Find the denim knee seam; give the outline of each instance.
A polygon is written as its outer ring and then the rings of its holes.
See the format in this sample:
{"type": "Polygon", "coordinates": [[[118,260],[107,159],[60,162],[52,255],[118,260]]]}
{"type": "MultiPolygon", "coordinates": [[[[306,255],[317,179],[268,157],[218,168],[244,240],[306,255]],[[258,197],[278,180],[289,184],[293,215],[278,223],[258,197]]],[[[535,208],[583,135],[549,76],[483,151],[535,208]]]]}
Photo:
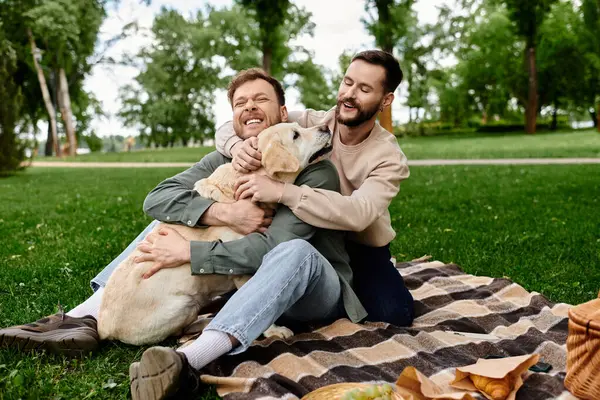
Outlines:
{"type": "MultiPolygon", "coordinates": [[[[297,268],[292,275],[290,275],[285,283],[277,294],[274,298],[278,298],[281,293],[284,292],[291,282],[300,272],[299,268],[297,268]]],[[[248,324],[251,326],[261,315],[268,307],[272,305],[274,300],[265,304],[256,314],[248,324]]],[[[298,265],[303,265],[306,261],[314,255],[312,252],[306,256],[298,265]]]]}
{"type": "MultiPolygon", "coordinates": [[[[233,350],[232,354],[237,354],[238,352],[245,351],[251,344],[245,334],[235,328],[223,326],[222,324],[214,324],[211,322],[206,329],[209,330],[219,330],[230,334],[240,341],[240,345],[238,349],[233,350]]],[[[281,293],[284,292],[291,282],[298,274],[300,270],[298,267],[293,274],[289,276],[287,280],[275,297],[274,299],[278,298],[281,293]]],[[[273,304],[273,300],[262,307],[248,323],[247,326],[251,326],[262,314],[267,308],[273,304]]],[[[314,252],[312,251],[298,264],[300,265],[304,264],[308,259],[315,256],[314,252]]]]}

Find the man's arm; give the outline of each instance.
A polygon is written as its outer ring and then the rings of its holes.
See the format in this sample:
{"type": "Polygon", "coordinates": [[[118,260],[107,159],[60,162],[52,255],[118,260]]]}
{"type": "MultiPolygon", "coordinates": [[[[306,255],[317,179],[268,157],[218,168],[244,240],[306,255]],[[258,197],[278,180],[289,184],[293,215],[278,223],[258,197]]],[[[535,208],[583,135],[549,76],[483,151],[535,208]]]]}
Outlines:
{"type": "Polygon", "coordinates": [[[296,216],[307,223],[320,228],[359,232],[363,231],[385,213],[393,199],[398,194],[400,182],[410,176],[406,158],[402,152],[398,151],[394,156],[387,157],[378,165],[374,169],[360,187],[349,196],[344,196],[337,192],[299,185],[286,185],[280,202],[289,207],[296,216]]]}
{"type": "MultiPolygon", "coordinates": [[[[228,121],[218,128],[215,135],[215,142],[217,151],[227,157],[233,158],[232,149],[237,145],[241,144],[243,140],[235,134],[232,121],[228,121]]],[[[288,122],[296,122],[301,126],[305,128],[316,126],[326,113],[325,111],[317,111],[310,109],[304,111],[293,111],[288,113],[288,122]]]]}
{"type": "MultiPolygon", "coordinates": [[[[260,267],[264,255],[280,243],[294,239],[301,239],[308,240],[315,234],[316,228],[299,219],[287,207],[281,206],[278,210],[269,229],[264,234],[253,233],[238,240],[223,243],[219,241],[213,242],[191,242],[191,262],[193,274],[207,274],[212,273],[233,274],[241,274],[254,273],[260,267]]],[[[339,178],[335,167],[328,160],[310,166],[302,172],[296,180],[296,184],[328,190],[339,190],[339,178]]]]}
{"type": "Polygon", "coordinates": [[[216,208],[211,211],[214,201],[200,196],[194,189],[194,185],[198,180],[209,177],[215,169],[228,161],[217,151],[204,156],[201,161],[185,171],[163,181],[149,193],[144,202],[143,209],[146,214],[160,221],[183,224],[189,226],[196,226],[200,223],[215,225],[224,225],[217,218],[216,208]],[[206,221],[201,221],[201,217],[208,211],[206,221]]]}

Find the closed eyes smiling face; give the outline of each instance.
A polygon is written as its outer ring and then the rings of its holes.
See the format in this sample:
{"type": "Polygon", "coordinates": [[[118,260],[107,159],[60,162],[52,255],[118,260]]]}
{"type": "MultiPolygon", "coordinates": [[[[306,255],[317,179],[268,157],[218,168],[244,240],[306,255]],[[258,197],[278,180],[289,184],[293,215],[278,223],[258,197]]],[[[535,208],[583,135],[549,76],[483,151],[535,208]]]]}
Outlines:
{"type": "Polygon", "coordinates": [[[234,129],[237,135],[244,139],[255,136],[270,126],[278,123],[282,121],[281,109],[274,88],[266,81],[261,79],[257,79],[245,83],[236,90],[232,98],[233,118],[234,129]]]}

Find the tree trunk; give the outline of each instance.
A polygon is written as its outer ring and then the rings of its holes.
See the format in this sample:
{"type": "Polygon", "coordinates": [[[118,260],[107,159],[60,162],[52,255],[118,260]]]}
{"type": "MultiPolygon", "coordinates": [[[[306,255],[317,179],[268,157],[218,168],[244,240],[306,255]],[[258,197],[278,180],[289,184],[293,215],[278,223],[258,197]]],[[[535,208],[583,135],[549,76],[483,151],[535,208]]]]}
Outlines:
{"type": "Polygon", "coordinates": [[[50,125],[54,149],[56,156],[61,156],[61,151],[58,138],[56,119],[56,112],[52,103],[43,71],[36,58],[36,49],[37,49],[31,30],[27,29],[34,65],[36,69],[44,102],[49,115],[50,125]]]}
{"type": "Polygon", "coordinates": [[[35,66],[42,91],[42,95],[50,121],[50,128],[52,132],[52,143],[54,147],[54,151],[57,157],[61,157],[60,144],[58,141],[58,131],[56,127],[56,111],[50,99],[50,94],[48,91],[48,86],[46,83],[46,78],[42,69],[35,56],[37,48],[30,29],[27,29],[27,34],[29,37],[29,44],[31,47],[31,55],[33,58],[33,64],[35,66]]]}
{"type": "Polygon", "coordinates": [[[265,72],[270,75],[271,74],[272,54],[272,50],[270,47],[263,45],[263,58],[262,67],[265,72]]]}
{"type": "Polygon", "coordinates": [[[71,107],[71,103],[68,89],[68,85],[65,72],[62,67],[59,71],[59,86],[58,101],[67,136],[69,147],[69,155],[73,156],[76,155],[77,145],[77,141],[73,119],[73,115],[71,107]]]}
{"type": "Polygon", "coordinates": [[[381,126],[389,132],[393,134],[392,115],[391,109],[391,105],[389,106],[384,108],[382,112],[379,113],[379,121],[381,126]]]}
{"type": "MultiPolygon", "coordinates": [[[[381,126],[389,132],[393,134],[392,111],[392,106],[390,103],[390,106],[383,109],[383,110],[379,115],[379,121],[381,126]]],[[[393,46],[384,46],[383,50],[391,54],[393,53],[393,46]]]]}
{"type": "Polygon", "coordinates": [[[597,109],[596,116],[595,125],[599,133],[600,131],[600,100],[597,104],[597,109]]]}
{"type": "Polygon", "coordinates": [[[47,156],[51,157],[53,153],[53,146],[54,142],[52,134],[51,124],[49,120],[47,132],[47,138],[45,146],[45,153],[44,151],[45,156],[47,156]]]}
{"type": "Polygon", "coordinates": [[[550,128],[551,131],[555,131],[557,128],[557,107],[555,103],[554,106],[550,128]]]}
{"type": "Polygon", "coordinates": [[[528,62],[529,78],[528,101],[526,109],[526,132],[530,134],[534,134],[536,130],[537,104],[537,80],[535,47],[531,47],[527,50],[528,62]]]}

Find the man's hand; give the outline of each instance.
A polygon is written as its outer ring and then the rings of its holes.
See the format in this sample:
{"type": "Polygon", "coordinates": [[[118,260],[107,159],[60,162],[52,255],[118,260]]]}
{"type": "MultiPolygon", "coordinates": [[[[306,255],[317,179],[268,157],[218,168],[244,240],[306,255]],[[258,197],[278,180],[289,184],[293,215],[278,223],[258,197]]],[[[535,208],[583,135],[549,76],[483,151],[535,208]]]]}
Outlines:
{"type": "Polygon", "coordinates": [[[258,150],[258,137],[251,137],[234,146],[231,151],[233,157],[232,162],[233,168],[240,172],[247,173],[259,169],[261,166],[261,159],[262,155],[258,150]]]}
{"type": "Polygon", "coordinates": [[[190,242],[187,240],[176,231],[167,227],[159,228],[158,232],[149,234],[144,240],[136,246],[143,254],[135,258],[134,262],[139,263],[147,261],[151,261],[154,263],[150,270],[144,274],[143,278],[146,279],[150,277],[161,269],[166,268],[175,268],[190,262],[191,258],[190,242]]]}
{"type": "Polygon", "coordinates": [[[250,198],[252,202],[274,203],[278,203],[282,196],[285,185],[266,176],[252,174],[240,177],[237,181],[234,187],[236,200],[250,198]]]}
{"type": "Polygon", "coordinates": [[[248,200],[239,200],[234,203],[228,204],[219,204],[218,206],[223,207],[220,218],[225,224],[238,233],[245,235],[255,232],[264,233],[272,222],[274,211],[270,209],[264,209],[259,207],[248,200]]]}

